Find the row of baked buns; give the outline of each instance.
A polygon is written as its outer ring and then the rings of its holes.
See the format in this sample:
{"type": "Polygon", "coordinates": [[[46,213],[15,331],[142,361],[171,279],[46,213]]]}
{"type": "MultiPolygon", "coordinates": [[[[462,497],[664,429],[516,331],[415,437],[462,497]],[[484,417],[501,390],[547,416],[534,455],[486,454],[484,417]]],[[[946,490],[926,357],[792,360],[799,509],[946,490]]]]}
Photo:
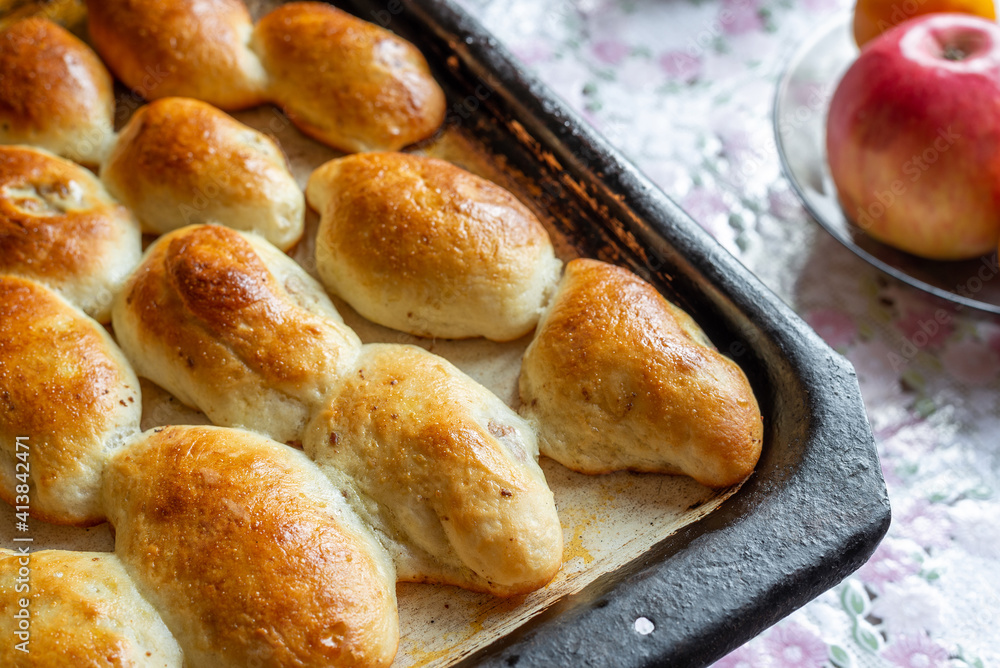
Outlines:
{"type": "Polygon", "coordinates": [[[706,485],[722,488],[746,478],[759,457],[763,430],[757,399],[740,367],[720,354],[689,315],[663,298],[653,287],[625,269],[590,260],[571,260],[560,281],[561,266],[543,224],[511,192],[443,161],[400,153],[364,153],[331,161],[313,171],[306,190],[308,203],[322,214],[316,241],[316,267],[325,287],[372,321],[416,335],[449,338],[482,336],[502,342],[536,331],[525,355],[520,379],[521,411],[538,429],[542,453],[577,471],[599,474],[622,469],[687,474],[706,485]]]}
{"type": "MultiPolygon", "coordinates": [[[[396,153],[351,156],[320,166],[309,180],[309,202],[323,214],[317,242],[317,267],[327,287],[374,321],[418,335],[452,337],[483,335],[505,341],[533,330],[556,285],[560,266],[543,226],[515,197],[497,186],[441,161],[396,153]]],[[[202,102],[168,97],[139,110],[115,144],[101,174],[111,190],[138,212],[146,230],[164,232],[184,222],[197,205],[210,221],[246,224],[286,248],[301,233],[301,194],[288,172],[279,148],[269,139],[202,102]],[[215,185],[214,196],[200,203],[207,185],[215,185]]],[[[98,317],[106,316],[109,299],[138,258],[137,236],[127,211],[112,202],[86,171],[34,149],[3,148],[6,181],[0,196],[10,213],[1,242],[8,250],[0,261],[0,270],[42,279],[98,317]]],[[[711,396],[719,412],[701,410],[704,418],[738,417],[721,423],[735,433],[724,441],[753,455],[760,430],[749,423],[757,407],[738,368],[704,345],[695,347],[706,359],[688,375],[726,386],[727,392],[688,392],[691,402],[711,396]],[[727,409],[735,401],[740,411],[727,409]]],[[[652,384],[645,388],[652,418],[666,414],[652,409],[667,389],[682,399],[685,388],[652,384]]],[[[632,401],[633,387],[601,410],[623,416],[643,400],[632,401]]],[[[32,29],[61,30],[39,19],[13,25],[6,37],[24,37],[32,29]]],[[[693,342],[704,344],[693,326],[674,329],[673,346],[693,342]]],[[[666,322],[681,316],[659,297],[652,322],[666,322]]],[[[655,458],[621,459],[616,466],[656,470],[655,458]]],[[[620,335],[634,337],[632,348],[652,341],[636,326],[620,335]]],[[[607,394],[581,385],[580,394],[588,403],[607,394]]],[[[635,303],[635,323],[645,319],[643,305],[635,303]]],[[[607,470],[610,465],[576,465],[588,471],[607,470]]],[[[535,411],[539,399],[530,395],[526,411],[535,411]]],[[[522,380],[522,390],[531,395],[531,380],[522,380]]],[[[701,477],[718,485],[726,476],[701,477]]],[[[543,436],[543,448],[561,438],[543,436]]],[[[711,424],[705,434],[727,432],[711,424]]],[[[651,356],[640,355],[637,370],[651,356]]],[[[9,39],[20,46],[31,40],[9,39]]]]}
{"type": "MultiPolygon", "coordinates": [[[[232,393],[231,414],[212,414],[216,422],[249,422],[265,433],[295,398],[317,399],[295,383],[321,355],[335,358],[319,382],[331,385],[308,421],[305,453],[244,429],[175,426],[139,434],[140,395],[135,375],[104,328],[47,288],[29,279],[0,275],[0,448],[4,462],[0,494],[11,504],[49,522],[86,525],[108,520],[115,529],[115,558],[52,551],[29,555],[35,658],[55,659],[68,637],[92,639],[73,648],[85,657],[107,651],[106,643],[145,666],[180,652],[187,665],[388,665],[399,641],[393,590],[396,581],[444,582],[503,595],[528,592],[549,582],[561,563],[562,534],[552,497],[538,465],[532,430],[501,401],[443,360],[412,346],[360,345],[310,279],[273,247],[222,227],[187,227],[158,241],[116,304],[115,318],[123,345],[150,344],[137,357],[155,369],[149,374],[170,388],[171,361],[161,359],[158,332],[176,333],[177,356],[191,383],[232,393]],[[300,356],[263,335],[270,324],[278,337],[296,328],[307,331],[300,356]],[[179,292],[179,303],[162,303],[163,312],[137,301],[160,287],[179,292]],[[124,572],[132,582],[104,588],[106,579],[124,572]],[[77,622],[62,634],[42,635],[69,620],[77,622]],[[158,614],[169,633],[148,622],[158,614]]],[[[17,611],[19,554],[6,552],[0,564],[0,610],[17,611]]],[[[4,665],[19,665],[15,645],[3,644],[4,665]]],[[[0,624],[17,630],[17,617],[9,613],[0,624]]]]}
{"type": "MultiPolygon", "coordinates": [[[[8,230],[6,242],[20,250],[0,260],[0,269],[46,281],[98,319],[107,320],[108,296],[138,259],[138,240],[132,216],[109,201],[108,194],[129,208],[144,232],[161,234],[186,224],[215,223],[258,234],[285,251],[298,241],[304,229],[305,201],[276,142],[204,102],[171,96],[141,107],[103,153],[100,168],[102,187],[84,170],[35,148],[6,148],[0,156],[6,187],[0,196],[22,210],[17,229],[8,230]],[[71,244],[54,231],[84,224],[106,227],[103,234],[73,232],[71,244]],[[85,185],[74,203],[57,201],[75,181],[85,185]],[[36,261],[60,252],[63,257],[36,261]]],[[[417,335],[456,338],[483,336],[498,340],[516,339],[532,330],[557,281],[560,267],[542,223],[508,191],[442,161],[396,153],[361,154],[328,163],[313,174],[308,190],[310,204],[323,214],[316,264],[327,287],[373,321],[417,335]]],[[[79,157],[80,142],[65,139],[73,126],[85,135],[97,132],[78,119],[60,126],[57,142],[44,131],[24,132],[45,102],[95,99],[86,91],[107,90],[108,99],[99,106],[111,109],[110,86],[87,85],[110,80],[93,53],[73,36],[42,18],[15,22],[0,38],[0,69],[8,75],[0,81],[22,81],[36,99],[19,111],[0,109],[6,128],[23,128],[0,141],[21,139],[79,157]],[[23,45],[38,58],[54,63],[36,74],[23,45]],[[74,59],[85,66],[56,69],[74,59]]]]}
{"type": "Polygon", "coordinates": [[[345,503],[341,493],[302,453],[249,432],[211,427],[169,427],[145,433],[107,459],[100,492],[116,535],[114,554],[55,550],[0,550],[0,663],[13,668],[113,665],[158,668],[333,667],[383,667],[392,664],[399,638],[393,566],[385,550],[345,503]]]}
{"type": "MultiPolygon", "coordinates": [[[[580,472],[597,473],[624,469],[688,475],[711,487],[727,487],[749,476],[761,451],[762,416],[740,367],[718,353],[690,317],[629,271],[591,260],[573,260],[562,270],[543,225],[512,193],[443,161],[388,151],[341,158],[314,171],[304,199],[277,144],[202,101],[168,96],[140,109],[117,137],[110,130],[110,77],[89,48],[52,24],[32,18],[0,33],[0,85],[26,92],[22,107],[0,106],[0,142],[37,144],[100,167],[100,176],[36,146],[0,146],[0,497],[47,522],[84,526],[109,520],[116,532],[114,556],[44,551],[31,555],[34,646],[46,665],[63,665],[67,645],[86,663],[89,656],[120,656],[143,665],[388,665],[398,642],[395,581],[446,583],[505,596],[529,592],[551,581],[562,561],[562,533],[553,498],[537,461],[539,451],[580,472]],[[365,344],[345,324],[322,286],[284,253],[302,234],[305,199],[322,214],[315,261],[324,286],[376,322],[421,336],[515,339],[536,330],[520,371],[521,414],[445,360],[413,345],[365,344]],[[217,427],[171,427],[140,433],[139,373],[206,414],[217,427]],[[65,94],[67,118],[101,118],[70,130],[43,112],[65,94]],[[31,446],[30,477],[18,454],[22,437],[31,446]],[[163,235],[141,254],[140,229],[163,235]],[[113,320],[114,340],[92,317],[113,320]]],[[[155,65],[164,76],[143,95],[201,97],[231,108],[277,99],[304,131],[321,136],[314,119],[346,118],[336,131],[363,148],[411,143],[394,125],[418,126],[391,110],[421,111],[398,87],[434,85],[412,45],[319,3],[291,3],[253,24],[238,0],[89,2],[91,39],[117,75],[134,89],[155,65]],[[363,139],[352,124],[359,118],[378,121],[363,139]],[[401,143],[368,140],[388,133],[401,143]]],[[[14,634],[22,554],[0,552],[0,632],[14,634]]]]}
{"type": "MultiPolygon", "coordinates": [[[[0,203],[5,215],[0,227],[0,271],[39,279],[103,322],[110,316],[110,298],[141,257],[141,232],[161,234],[186,224],[212,222],[258,233],[282,249],[288,249],[302,238],[306,203],[280,148],[271,138],[239,122],[211,105],[193,99],[169,97],[139,108],[118,135],[114,131],[115,101],[111,77],[100,58],[85,44],[60,26],[42,18],[26,18],[13,23],[0,33],[0,203]],[[100,168],[100,179],[71,161],[100,168]]],[[[138,3],[146,8],[170,3],[138,3]]],[[[217,3],[200,3],[216,10],[217,3]]]]}
{"type": "Polygon", "coordinates": [[[307,455],[347,492],[351,502],[393,553],[401,580],[443,582],[502,595],[528,592],[550,581],[561,563],[561,529],[550,490],[537,463],[538,449],[534,430],[505,403],[442,358],[411,345],[365,344],[345,325],[321,287],[301,267],[261,239],[216,226],[194,226],[163,236],[153,245],[114,303],[113,324],[120,345],[140,375],[148,377],[184,402],[202,410],[215,424],[254,430],[284,442],[301,442],[307,455]]]}
{"type": "Polygon", "coordinates": [[[141,258],[141,232],[161,234],[189,223],[212,222],[257,233],[284,250],[298,242],[304,229],[305,198],[289,171],[283,153],[274,141],[205,103],[183,98],[166,98],[140,108],[118,136],[97,177],[86,168],[33,145],[0,145],[0,204],[6,221],[0,222],[0,271],[42,280],[102,322],[109,318],[110,297],[141,258]]]}
{"type": "MultiPolygon", "coordinates": [[[[241,123],[211,105],[190,98],[166,97],[139,108],[117,136],[112,129],[114,106],[111,79],[98,57],[83,43],[62,28],[40,17],[13,22],[0,36],[0,144],[25,144],[24,148],[6,147],[0,155],[1,197],[18,225],[8,225],[2,242],[11,248],[0,257],[0,270],[43,280],[102,321],[107,320],[109,296],[138,261],[139,241],[135,222],[144,233],[162,234],[187,224],[214,223],[257,233],[285,251],[298,242],[304,230],[305,202],[279,146],[269,137],[241,123]],[[83,169],[46,151],[100,168],[100,183],[83,169]],[[130,214],[110,200],[109,194],[130,209],[130,214]]],[[[341,13],[324,5],[319,8],[306,9],[340,17],[341,13]]],[[[139,3],[138,12],[155,10],[163,3],[139,3]]],[[[228,3],[204,3],[212,14],[228,3]]],[[[525,322],[517,321],[513,326],[525,332],[525,322]]]]}
{"type": "MultiPolygon", "coordinates": [[[[445,118],[445,99],[423,56],[413,45],[386,30],[320,2],[292,2],[275,9],[254,25],[242,0],[88,0],[89,39],[115,75],[141,98],[190,97],[230,111],[272,102],[280,106],[302,132],[341,151],[396,150],[433,135],[445,118]]],[[[31,18],[15,23],[0,34],[0,143],[31,143],[90,166],[101,163],[114,140],[114,103],[112,79],[101,60],[80,40],[45,19],[31,18]]]]}
{"type": "Polygon", "coordinates": [[[7,666],[126,665],[143,666],[385,666],[391,663],[398,641],[394,569],[388,553],[345,502],[345,491],[335,486],[305,454],[251,432],[213,427],[170,427],[139,434],[140,394],[136,377],[105,329],[53,292],[28,279],[0,275],[0,442],[3,464],[0,494],[11,504],[49,522],[86,525],[108,520],[116,530],[114,555],[59,551],[0,550],[0,628],[8,640],[0,644],[0,664],[7,666]]]}
{"type": "MultiPolygon", "coordinates": [[[[285,438],[300,435],[312,469],[379,540],[367,543],[373,559],[395,564],[399,580],[451,583],[499,594],[522,593],[544,585],[559,567],[562,531],[540,469],[533,429],[498,399],[443,360],[413,346],[361,345],[308,275],[267,242],[218,226],[196,226],[171,233],[154,244],[115,301],[114,324],[119,340],[140,371],[219,422],[285,438]]],[[[197,644],[239,652],[270,652],[250,630],[268,619],[266,606],[225,608],[248,585],[261,592],[262,584],[225,569],[195,566],[205,546],[175,552],[190,521],[232,562],[262,569],[226,531],[229,515],[257,530],[264,508],[249,496],[260,477],[302,499],[303,493],[259,462],[241,462],[225,475],[201,464],[202,429],[167,429],[174,454],[156,453],[119,476],[120,487],[109,487],[115,468],[155,436],[136,436],[139,400],[136,378],[102,328],[45,287],[24,278],[0,277],[0,306],[6,325],[0,332],[0,395],[4,396],[0,434],[6,460],[4,498],[18,505],[17,435],[28,434],[32,447],[32,513],[49,521],[89,524],[108,518],[117,529],[116,551],[140,589],[153,577],[151,599],[194,666],[225,658],[197,644]],[[134,510],[153,526],[134,538],[120,509],[131,493],[138,495],[134,510]],[[210,589],[217,597],[170,599],[157,578],[177,580],[181,593],[210,589]],[[238,611],[243,645],[216,635],[235,632],[225,614],[238,611]],[[129,551],[158,557],[129,569],[129,551]],[[166,459],[160,484],[154,463],[166,459]],[[211,506],[200,509],[190,495],[211,506]]],[[[688,318],[677,314],[651,287],[625,272],[595,261],[571,261],[563,285],[526,357],[521,388],[545,438],[566,430],[546,409],[553,404],[578,422],[564,440],[552,439],[552,455],[584,470],[630,468],[689,473],[714,485],[732,484],[752,470],[758,416],[747,409],[753,398],[742,393],[741,374],[718,362],[688,318]],[[629,329],[646,330],[655,343],[630,350],[629,329]],[[648,352],[654,375],[645,375],[617,357],[640,359],[648,352]],[[606,334],[594,338],[578,317],[583,315],[606,334]],[[671,429],[667,440],[654,433],[658,417],[671,429]],[[737,449],[741,411],[749,440],[737,449]],[[621,442],[614,428],[635,430],[621,442]],[[611,437],[587,435],[607,427],[611,437]]],[[[242,430],[215,430],[207,450],[246,449],[248,439],[269,444],[261,452],[294,452],[289,448],[242,430]]],[[[262,494],[286,507],[286,498],[270,488],[262,494]]],[[[354,626],[342,619],[339,630],[350,637],[354,626]]],[[[278,540],[284,559],[295,552],[278,540]]],[[[262,536],[250,533],[256,550],[262,536]]]]}
{"type": "MultiPolygon", "coordinates": [[[[545,453],[579,471],[600,472],[625,468],[691,475],[708,486],[725,487],[748,476],[760,451],[760,416],[748,384],[736,365],[717,354],[691,320],[630,272],[595,261],[573,260],[556,287],[559,266],[543,228],[509,193],[442,162],[392,153],[344,159],[317,171],[309,190],[322,203],[324,235],[344,217],[338,208],[418,200],[398,221],[407,282],[422,284],[397,304],[434,315],[434,291],[451,285],[455,298],[502,302],[542,285],[530,298],[528,329],[543,315],[521,371],[522,416],[446,361],[414,346],[362,343],[344,323],[323,290],[301,267],[262,237],[219,226],[190,226],[168,233],[154,243],[120,288],[112,286],[114,331],[131,365],[101,326],[35,280],[8,274],[0,276],[0,446],[4,461],[2,495],[15,507],[30,498],[30,513],[49,522],[86,525],[109,520],[116,528],[116,558],[45,553],[38,568],[84,569],[66,588],[127,573],[132,583],[84,600],[108,613],[92,617],[86,632],[159,658],[179,650],[190,665],[239,665],[265,657],[262,665],[385,665],[397,641],[393,580],[447,583],[500,595],[526,593],[549,582],[561,563],[562,534],[551,492],[537,463],[539,437],[545,453]],[[140,391],[132,367],[229,429],[170,428],[158,434],[138,434],[140,391]],[[491,276],[491,259],[516,280],[518,264],[543,267],[527,288],[491,276]],[[157,613],[169,634],[141,633],[114,615],[135,613],[140,619],[157,613]],[[440,235],[462,261],[450,269],[422,249],[440,235]],[[398,170],[397,179],[330,177],[337,170],[364,170],[398,170]],[[18,435],[31,444],[30,486],[19,479],[18,435]],[[333,498],[341,509],[317,521],[311,513],[333,498]],[[299,462],[296,476],[275,471],[287,457],[299,462]],[[267,438],[302,443],[305,455],[267,438]],[[369,201],[344,196],[354,183],[369,201]],[[468,280],[481,282],[483,290],[463,290],[468,280]],[[316,550],[316,534],[332,538],[316,550]]],[[[56,183],[40,183],[30,163],[3,187],[5,239],[11,241],[29,220],[70,246],[95,236],[73,222],[96,214],[127,219],[127,210],[103,194],[88,171],[32,148],[7,147],[2,154],[58,164],[56,183]]],[[[43,571],[33,599],[43,625],[56,625],[79,614],[80,597],[71,596],[43,571]]],[[[354,280],[368,283],[372,301],[392,287],[393,272],[377,274],[360,265],[354,280]]],[[[17,554],[4,561],[0,606],[14,609],[17,554]]],[[[63,268],[54,254],[40,253],[29,261],[44,272],[63,268]]],[[[111,246],[96,257],[95,267],[106,265],[111,246]]],[[[483,322],[504,325],[502,311],[483,322]]]]}

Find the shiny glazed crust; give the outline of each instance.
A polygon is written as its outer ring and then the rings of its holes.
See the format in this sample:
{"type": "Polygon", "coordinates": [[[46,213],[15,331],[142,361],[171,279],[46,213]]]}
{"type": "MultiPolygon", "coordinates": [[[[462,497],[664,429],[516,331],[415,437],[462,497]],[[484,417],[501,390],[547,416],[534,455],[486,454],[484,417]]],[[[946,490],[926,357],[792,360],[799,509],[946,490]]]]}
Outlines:
{"type": "Polygon", "coordinates": [[[0,496],[10,505],[29,505],[32,516],[56,524],[94,525],[106,519],[98,497],[101,475],[108,454],[138,432],[141,408],[138,380],[105,329],[39,283],[0,274],[0,472],[0,496]],[[30,471],[30,504],[18,499],[16,472],[30,471]],[[28,465],[18,468],[17,452],[27,452],[28,465]]]}
{"type": "Polygon", "coordinates": [[[0,144],[32,144],[92,167],[99,164],[114,138],[113,118],[114,112],[113,81],[103,64],[90,48],[66,30],[44,18],[27,18],[14,23],[0,33],[0,144]]]}
{"type": "Polygon", "coordinates": [[[146,433],[110,461],[105,474],[104,497],[110,519],[116,530],[116,552],[141,593],[153,604],[179,642],[189,665],[243,668],[247,666],[389,666],[398,646],[398,628],[393,569],[387,555],[346,507],[340,494],[302,453],[249,432],[215,427],[169,427],[146,433]]]}
{"type": "Polygon", "coordinates": [[[0,631],[5,639],[0,645],[0,664],[8,668],[96,668],[100,666],[127,666],[137,668],[181,668],[183,664],[180,648],[152,606],[142,598],[117,558],[111,554],[47,550],[22,554],[0,548],[0,631]],[[26,609],[30,615],[30,627],[26,637],[25,652],[16,648],[23,638],[18,635],[22,598],[29,601],[26,609]]]}
{"type": "Polygon", "coordinates": [[[98,179],[88,170],[40,149],[21,146],[0,146],[0,273],[14,274],[39,280],[57,291],[92,316],[102,321],[109,320],[111,300],[141,257],[141,236],[138,225],[128,210],[112,199],[98,179]]]}
{"type": "Polygon", "coordinates": [[[87,0],[89,35],[95,48],[117,77],[140,96],[150,100],[173,96],[193,97],[227,110],[237,110],[265,103],[266,76],[257,57],[247,46],[254,26],[242,0],[87,0]]]}
{"type": "Polygon", "coordinates": [[[186,98],[164,98],[140,108],[125,127],[100,173],[109,192],[133,210],[147,232],[162,234],[189,224],[216,223],[240,230],[256,232],[284,251],[300,240],[304,227],[304,197],[289,170],[283,153],[273,140],[206,103],[186,98]]]}
{"type": "Polygon", "coordinates": [[[395,546],[400,580],[454,584],[470,589],[502,595],[524,594],[545,585],[561,567],[562,533],[552,494],[537,463],[537,444],[531,428],[501,400],[440,357],[413,346],[368,344],[332,400],[311,424],[304,439],[305,450],[333,480],[352,479],[361,495],[354,500],[364,518],[395,546]]]}
{"type": "Polygon", "coordinates": [[[741,481],[752,472],[761,452],[763,420],[751,387],[740,368],[713,348],[689,315],[665,300],[653,287],[625,269],[593,260],[579,259],[569,263],[557,294],[525,355],[520,380],[522,413],[538,425],[541,452],[576,471],[594,474],[624,469],[686,475],[709,487],[723,488],[741,481]]]}
{"type": "Polygon", "coordinates": [[[399,153],[368,153],[333,160],[313,171],[307,187],[308,203],[322,215],[316,243],[317,268],[325,285],[373,322],[421,336],[460,338],[483,336],[500,341],[515,339],[532,331],[557,282],[561,265],[555,256],[548,234],[536,217],[511,192],[442,160],[399,153]]]}
{"type": "MultiPolygon", "coordinates": [[[[544,453],[586,474],[622,469],[688,474],[706,485],[723,488],[749,476],[761,451],[761,414],[739,367],[717,353],[691,319],[633,274],[595,261],[574,260],[525,358],[520,385],[526,420],[446,361],[413,346],[362,345],[318,286],[298,265],[261,238],[212,225],[177,228],[190,222],[216,222],[261,234],[285,250],[302,232],[303,199],[276,144],[204,103],[169,96],[138,111],[101,171],[110,188],[135,209],[148,230],[169,233],[153,245],[114,303],[115,332],[138,370],[218,423],[252,429],[283,442],[303,441],[308,456],[245,430],[174,426],[143,434],[118,450],[138,429],[138,383],[106,334],[81,315],[35,305],[20,293],[45,290],[17,278],[0,280],[0,410],[0,453],[13,473],[13,438],[27,425],[42,454],[33,499],[41,519],[87,524],[108,516],[117,531],[117,556],[93,557],[90,570],[59,553],[45,559],[73,574],[63,583],[42,579],[40,600],[55,641],[73,644],[70,662],[129,659],[133,645],[154,659],[194,666],[387,666],[399,643],[394,581],[447,583],[504,596],[526,594],[550,582],[562,563],[562,531],[551,492],[538,465],[537,423],[544,453]],[[75,594],[91,582],[94,600],[75,594]]],[[[309,202],[322,213],[316,264],[328,287],[376,322],[423,336],[515,339],[532,331],[556,287],[561,267],[544,227],[510,192],[441,160],[382,152],[331,161],[309,179],[309,202]]],[[[320,3],[291,3],[264,18],[254,31],[239,0],[92,0],[90,17],[93,38],[125,82],[149,98],[186,94],[232,109],[275,98],[305,133],[344,150],[396,149],[432,135],[444,117],[444,98],[419,51],[390,33],[320,3]]],[[[65,185],[0,185],[0,258],[56,274],[88,259],[105,261],[117,252],[58,246],[66,262],[35,261],[41,244],[16,235],[77,211],[78,190],[65,185]]],[[[10,561],[0,549],[0,614],[7,610],[10,561]]],[[[13,502],[13,484],[6,478],[0,492],[13,502]]],[[[62,665],[54,649],[40,665],[62,665]]]]}
{"type": "Polygon", "coordinates": [[[315,2],[292,2],[284,5],[264,16],[254,29],[253,45],[270,77],[269,94],[305,134],[343,151],[396,150],[432,135],[443,122],[445,114],[445,98],[442,90],[434,80],[424,57],[413,45],[390,32],[323,3],[315,2]]]}
{"type": "Polygon", "coordinates": [[[120,344],[139,374],[162,386],[186,404],[203,410],[214,423],[253,429],[282,442],[298,441],[307,421],[353,361],[361,342],[344,324],[320,286],[292,260],[259,237],[216,226],[190,226],[164,236],[148,249],[146,256],[117,297],[113,309],[113,324],[120,344]]]}

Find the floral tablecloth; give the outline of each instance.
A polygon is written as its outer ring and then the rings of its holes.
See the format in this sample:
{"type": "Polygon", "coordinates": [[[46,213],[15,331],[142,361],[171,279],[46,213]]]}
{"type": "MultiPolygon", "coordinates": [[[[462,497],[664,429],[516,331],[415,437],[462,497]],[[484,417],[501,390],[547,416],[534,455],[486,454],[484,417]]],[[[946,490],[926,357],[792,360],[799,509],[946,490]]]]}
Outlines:
{"type": "Polygon", "coordinates": [[[634,162],[856,366],[877,444],[893,510],[892,528],[872,559],[850,578],[717,663],[721,666],[804,667],[813,666],[1000,667],[1000,320],[956,309],[891,279],[853,255],[820,228],[802,208],[781,171],[771,128],[772,100],[777,79],[797,43],[851,8],[848,0],[461,0],[505,45],[634,162]]]}

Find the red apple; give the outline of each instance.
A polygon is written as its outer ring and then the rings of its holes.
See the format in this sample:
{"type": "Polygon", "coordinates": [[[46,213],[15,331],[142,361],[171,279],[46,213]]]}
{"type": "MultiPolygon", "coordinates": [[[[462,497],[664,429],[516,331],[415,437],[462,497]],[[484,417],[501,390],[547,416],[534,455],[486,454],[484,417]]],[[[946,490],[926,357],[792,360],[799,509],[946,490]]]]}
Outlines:
{"type": "Polygon", "coordinates": [[[924,16],[901,24],[870,42],[845,74],[833,97],[827,121],[827,154],[841,203],[848,216],[875,239],[917,255],[934,259],[963,259],[995,251],[1000,239],[1000,26],[989,20],[957,13],[924,16]]]}

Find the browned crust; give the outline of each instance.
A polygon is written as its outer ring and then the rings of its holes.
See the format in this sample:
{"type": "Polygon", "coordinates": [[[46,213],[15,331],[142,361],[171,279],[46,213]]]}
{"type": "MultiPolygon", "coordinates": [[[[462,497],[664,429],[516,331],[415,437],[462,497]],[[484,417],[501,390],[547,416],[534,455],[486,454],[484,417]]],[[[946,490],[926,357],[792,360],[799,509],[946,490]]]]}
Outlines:
{"type": "MultiPolygon", "coordinates": [[[[550,582],[561,565],[562,543],[561,530],[550,492],[517,427],[503,422],[507,407],[444,360],[420,349],[407,346],[376,345],[368,347],[314,426],[306,451],[315,458],[347,469],[361,488],[386,508],[391,517],[399,506],[426,507],[437,517],[454,551],[481,578],[418,575],[413,581],[445,583],[504,596],[528,593],[550,582]],[[501,410],[489,405],[489,398],[497,402],[501,410]]],[[[396,528],[410,534],[421,527],[402,525],[396,528]]]]}
{"type": "Polygon", "coordinates": [[[310,205],[323,209],[322,242],[335,251],[336,260],[351,266],[368,281],[411,284],[439,281],[448,283],[475,273],[485,282],[509,283],[525,259],[531,260],[551,244],[547,232],[531,211],[506,189],[442,160],[393,152],[351,155],[331,162],[318,169],[311,178],[308,190],[310,205]]]}
{"type": "MultiPolygon", "coordinates": [[[[120,380],[119,368],[106,354],[107,346],[93,322],[79,314],[52,293],[27,280],[9,276],[0,276],[0,342],[0,409],[5,423],[35,434],[63,434],[68,444],[75,437],[95,437],[100,433],[105,414],[113,411],[116,401],[113,394],[120,380]]],[[[55,448],[51,455],[60,458],[67,454],[55,448]]]]}
{"type": "MultiPolygon", "coordinates": [[[[0,431],[30,437],[32,479],[36,490],[48,495],[76,475],[85,462],[101,456],[108,430],[121,414],[139,401],[138,387],[128,387],[118,362],[109,355],[109,341],[96,323],[76,311],[53,293],[33,281],[0,274],[0,431]]],[[[52,502],[32,504],[32,515],[44,521],[67,523],[67,510],[51,510],[52,502]]],[[[0,497],[14,506],[14,490],[0,486],[0,497]]],[[[103,521],[103,516],[77,518],[74,524],[87,525],[103,521]]]]}
{"type": "Polygon", "coordinates": [[[445,119],[445,101],[443,92],[434,80],[424,57],[412,44],[377,26],[323,3],[313,2],[294,2],[283,5],[261,19],[255,29],[253,44],[271,78],[270,92],[295,124],[307,135],[344,151],[383,149],[395,150],[431,136],[445,119]]]}
{"type": "Polygon", "coordinates": [[[21,600],[27,598],[31,619],[26,653],[15,646],[22,641],[12,634],[0,646],[0,663],[7,668],[102,668],[150,665],[148,659],[155,650],[173,650],[179,660],[179,651],[164,627],[136,629],[130,625],[148,622],[150,618],[136,619],[132,617],[138,607],[141,612],[147,612],[127,575],[114,555],[56,550],[44,550],[25,555],[0,548],[0,627],[17,628],[15,616],[21,609],[21,600]],[[29,576],[18,579],[18,570],[28,568],[29,576]],[[25,583],[29,587],[18,590],[25,583]]]}
{"type": "Polygon", "coordinates": [[[191,369],[210,376],[220,390],[249,370],[266,382],[292,389],[311,378],[318,370],[325,354],[334,359],[342,352],[330,343],[343,339],[334,324],[291,303],[248,242],[237,232],[218,226],[185,228],[160,239],[124,288],[126,306],[141,325],[141,340],[155,341],[157,346],[176,351],[191,369]],[[246,367],[230,363],[233,355],[246,367]]]}
{"type": "Polygon", "coordinates": [[[246,7],[240,0],[88,0],[88,29],[93,44],[115,75],[138,94],[149,100],[171,96],[184,96],[202,99],[227,110],[246,108],[265,103],[261,83],[247,79],[248,61],[253,58],[245,42],[253,23],[246,7]]]}
{"type": "Polygon", "coordinates": [[[103,117],[112,125],[114,105],[111,77],[98,57],[89,47],[63,28],[44,18],[27,18],[13,24],[0,33],[0,124],[5,132],[23,135],[26,142],[46,132],[85,129],[94,117],[103,117]]]}
{"type": "Polygon", "coordinates": [[[29,596],[32,620],[28,655],[14,648],[17,639],[4,642],[0,654],[5,666],[18,667],[72,666],[87,667],[132,665],[128,640],[122,634],[110,632],[103,622],[113,621],[116,612],[111,605],[86,594],[79,586],[81,579],[94,580],[114,586],[102,568],[99,557],[86,558],[78,553],[45,551],[26,558],[0,550],[0,582],[9,578],[11,588],[0,587],[0,613],[8,620],[19,610],[19,597],[29,596]],[[18,572],[19,561],[30,564],[30,588],[19,594],[15,593],[13,577],[6,574],[18,572]],[[42,605],[46,608],[43,615],[39,609],[42,605]]]}
{"type": "Polygon", "coordinates": [[[246,432],[213,428],[167,427],[132,445],[113,460],[106,471],[105,494],[117,533],[117,551],[145,595],[159,608],[184,648],[200,645],[236,666],[260,659],[267,666],[377,666],[390,664],[397,645],[392,582],[385,581],[374,558],[350,531],[346,531],[328,503],[314,497],[315,483],[302,467],[291,464],[283,446],[246,432]],[[178,631],[178,625],[197,624],[199,638],[195,640],[178,631]]]}
{"type": "MultiPolygon", "coordinates": [[[[654,432],[669,456],[669,448],[691,447],[697,451],[700,462],[679,470],[675,465],[658,466],[638,465],[625,467],[635,470],[688,474],[705,485],[722,488],[738,482],[751,473],[761,452],[763,422],[753,391],[739,367],[707,345],[689,316],[663,298],[653,287],[624,268],[593,260],[577,259],[567,265],[564,281],[526,356],[525,367],[533,375],[532,384],[570,403],[560,408],[549,406],[545,411],[597,411],[607,426],[630,425],[654,432]]],[[[548,428],[547,417],[554,414],[535,410],[549,398],[523,392],[527,386],[522,372],[522,396],[527,412],[538,418],[543,436],[548,428]]],[[[589,473],[605,473],[622,467],[594,465],[573,468],[589,473]]]]}
{"type": "Polygon", "coordinates": [[[139,109],[123,130],[102,171],[102,178],[112,177],[124,201],[141,198],[144,190],[168,188],[176,193],[178,205],[195,202],[206,193],[218,192],[227,199],[245,204],[267,203],[263,184],[288,177],[283,164],[269,158],[282,156],[277,146],[272,146],[274,153],[269,155],[262,147],[248,145],[245,138],[259,134],[208,103],[188,98],[165,98],[150,103],[139,109]]]}
{"type": "Polygon", "coordinates": [[[0,271],[28,275],[59,282],[98,272],[108,261],[104,251],[121,237],[122,221],[131,218],[125,207],[114,203],[106,195],[95,192],[102,187],[92,173],[72,163],[41,151],[24,147],[0,146],[0,271]],[[60,211],[58,202],[47,207],[45,201],[66,200],[74,189],[81,190],[85,208],[60,211]],[[31,197],[19,197],[20,190],[31,192],[31,197]]]}

